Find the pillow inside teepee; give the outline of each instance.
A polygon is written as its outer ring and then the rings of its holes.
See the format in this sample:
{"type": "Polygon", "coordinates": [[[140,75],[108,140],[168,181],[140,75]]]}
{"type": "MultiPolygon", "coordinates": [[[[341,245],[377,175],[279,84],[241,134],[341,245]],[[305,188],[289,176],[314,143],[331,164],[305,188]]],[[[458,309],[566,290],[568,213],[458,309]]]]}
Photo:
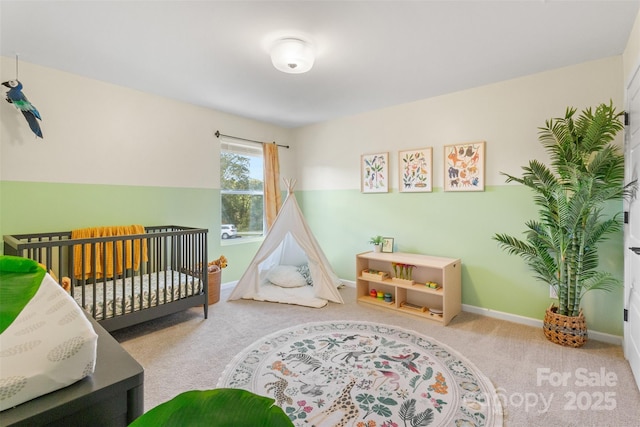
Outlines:
{"type": "Polygon", "coordinates": [[[270,270],[267,274],[266,279],[273,284],[280,287],[289,288],[293,288],[305,286],[307,285],[307,281],[299,271],[297,266],[287,265],[277,265],[270,270]]]}

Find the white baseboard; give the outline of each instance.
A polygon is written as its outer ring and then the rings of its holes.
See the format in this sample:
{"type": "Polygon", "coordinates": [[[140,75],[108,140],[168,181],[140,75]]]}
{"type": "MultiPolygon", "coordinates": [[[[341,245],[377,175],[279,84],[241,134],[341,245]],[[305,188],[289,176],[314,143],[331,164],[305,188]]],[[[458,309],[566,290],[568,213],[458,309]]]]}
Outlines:
{"type": "MultiPolygon", "coordinates": [[[[542,328],[543,326],[543,321],[541,320],[518,315],[466,304],[462,304],[462,310],[468,312],[490,317],[525,325],[542,328]]],[[[609,334],[591,330],[588,330],[589,339],[600,341],[616,345],[622,345],[623,341],[623,337],[617,335],[609,334]]],[[[355,281],[343,280],[342,281],[346,286],[355,288],[355,281]]]]}
{"type": "Polygon", "coordinates": [[[230,282],[226,282],[221,284],[221,290],[230,288],[234,288],[237,284],[238,281],[232,281],[230,282]]]}
{"type": "MultiPolygon", "coordinates": [[[[542,320],[494,310],[470,305],[466,304],[462,304],[462,310],[468,312],[507,321],[530,326],[542,328],[543,324],[542,320]]],[[[616,345],[622,345],[624,337],[591,330],[588,330],[589,339],[600,341],[616,345]]],[[[355,281],[341,279],[342,283],[347,287],[354,288],[356,287],[355,281]]],[[[237,281],[233,282],[228,282],[221,285],[222,290],[223,289],[236,286],[237,281]]]]}
{"type": "MultiPolygon", "coordinates": [[[[543,321],[541,320],[513,314],[494,310],[465,304],[462,305],[462,310],[468,312],[512,322],[541,328],[543,327],[543,321]]],[[[600,341],[616,345],[622,345],[623,341],[623,337],[617,335],[609,334],[591,330],[588,330],[588,335],[589,339],[600,341]]]]}

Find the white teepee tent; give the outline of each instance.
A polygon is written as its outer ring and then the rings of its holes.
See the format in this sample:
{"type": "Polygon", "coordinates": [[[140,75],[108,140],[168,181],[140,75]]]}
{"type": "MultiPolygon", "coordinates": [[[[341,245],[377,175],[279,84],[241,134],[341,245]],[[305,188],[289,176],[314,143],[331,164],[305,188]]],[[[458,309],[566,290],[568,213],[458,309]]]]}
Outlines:
{"type": "Polygon", "coordinates": [[[288,188],[288,194],[272,226],[252,261],[232,292],[228,299],[233,300],[242,298],[302,305],[322,308],[328,301],[344,303],[337,287],[343,285],[333,271],[327,259],[311,231],[302,214],[293,192],[295,181],[284,180],[288,188]],[[310,276],[313,282],[312,286],[290,287],[277,286],[266,280],[269,271],[276,266],[298,266],[308,262],[310,276]]]}

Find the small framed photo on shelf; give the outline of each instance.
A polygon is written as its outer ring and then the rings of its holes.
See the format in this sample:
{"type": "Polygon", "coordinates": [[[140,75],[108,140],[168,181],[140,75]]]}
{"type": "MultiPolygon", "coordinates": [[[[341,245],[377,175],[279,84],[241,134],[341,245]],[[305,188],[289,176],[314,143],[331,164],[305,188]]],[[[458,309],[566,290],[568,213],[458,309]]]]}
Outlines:
{"type": "Polygon", "coordinates": [[[394,238],[386,237],[383,240],[381,251],[384,253],[391,253],[393,252],[394,238]]]}
{"type": "Polygon", "coordinates": [[[384,153],[364,154],[361,157],[361,193],[384,193],[388,192],[389,182],[388,152],[382,152],[384,153]]]}
{"type": "Polygon", "coordinates": [[[450,145],[444,145],[444,191],[484,191],[485,171],[485,141],[474,142],[450,145]]]}
{"type": "Polygon", "coordinates": [[[399,187],[400,192],[431,192],[433,179],[432,168],[432,147],[401,151],[398,152],[399,166],[399,187]]]}

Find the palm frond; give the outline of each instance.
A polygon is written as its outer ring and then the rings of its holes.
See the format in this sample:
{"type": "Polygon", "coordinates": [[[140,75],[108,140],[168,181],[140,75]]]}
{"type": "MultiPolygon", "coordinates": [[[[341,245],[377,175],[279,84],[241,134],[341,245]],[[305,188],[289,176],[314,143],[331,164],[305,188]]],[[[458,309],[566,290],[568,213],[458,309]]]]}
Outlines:
{"type": "Polygon", "coordinates": [[[609,273],[599,271],[598,243],[607,239],[612,233],[619,232],[622,226],[619,213],[606,219],[603,208],[606,202],[632,196],[639,186],[636,181],[625,185],[624,157],[617,146],[612,144],[617,133],[624,128],[621,118],[624,113],[616,110],[611,103],[598,105],[595,109],[587,108],[578,115],[574,107],[567,108],[564,116],[547,120],[544,126],[539,128],[539,140],[546,150],[550,160],[550,167],[537,160],[531,160],[523,169],[520,177],[502,173],[508,182],[520,183],[533,191],[533,201],[538,209],[539,219],[527,221],[523,240],[504,234],[494,234],[493,239],[499,242],[499,246],[510,254],[522,257],[534,273],[535,278],[556,287],[559,295],[559,312],[572,313],[578,309],[583,294],[594,289],[611,290],[620,283],[609,273]]]}
{"type": "Polygon", "coordinates": [[[593,290],[597,290],[612,291],[620,287],[621,283],[619,279],[615,278],[611,273],[605,272],[596,272],[595,274],[589,277],[583,282],[582,289],[582,295],[587,292],[593,290]]]}

